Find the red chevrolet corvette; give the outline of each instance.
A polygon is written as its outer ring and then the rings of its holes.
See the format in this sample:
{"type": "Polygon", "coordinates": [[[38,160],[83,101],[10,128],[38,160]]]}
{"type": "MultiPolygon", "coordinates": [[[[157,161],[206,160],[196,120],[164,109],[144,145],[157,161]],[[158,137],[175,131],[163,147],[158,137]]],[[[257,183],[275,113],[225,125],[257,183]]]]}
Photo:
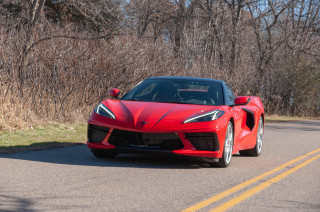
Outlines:
{"type": "Polygon", "coordinates": [[[211,164],[226,167],[230,164],[232,155],[239,151],[240,155],[259,156],[262,148],[264,124],[264,108],[259,97],[251,96],[245,96],[237,97],[225,82],[211,79],[187,77],[153,77],[142,81],[120,99],[116,99],[119,94],[119,89],[110,89],[110,95],[115,99],[108,99],[98,104],[88,122],[88,140],[87,145],[96,157],[113,157],[120,153],[170,153],[203,158],[211,164]]]}

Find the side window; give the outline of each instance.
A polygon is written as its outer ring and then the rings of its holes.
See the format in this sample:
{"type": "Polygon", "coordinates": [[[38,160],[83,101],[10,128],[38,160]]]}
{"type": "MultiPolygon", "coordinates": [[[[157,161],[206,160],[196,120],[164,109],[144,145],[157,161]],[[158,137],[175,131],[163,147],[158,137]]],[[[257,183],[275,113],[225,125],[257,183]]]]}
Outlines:
{"type": "Polygon", "coordinates": [[[236,98],[236,96],[235,96],[233,91],[226,85],[225,85],[226,101],[227,105],[233,105],[236,98]]]}

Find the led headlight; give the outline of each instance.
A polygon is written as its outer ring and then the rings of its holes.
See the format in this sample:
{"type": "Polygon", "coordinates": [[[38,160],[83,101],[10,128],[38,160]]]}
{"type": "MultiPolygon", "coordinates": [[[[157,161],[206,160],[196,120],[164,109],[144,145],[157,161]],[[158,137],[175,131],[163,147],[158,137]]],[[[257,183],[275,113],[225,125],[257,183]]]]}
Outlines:
{"type": "Polygon", "coordinates": [[[104,104],[100,103],[95,109],[95,113],[96,113],[103,116],[114,119],[116,119],[115,115],[112,112],[112,111],[107,108],[104,104]]]}
{"type": "Polygon", "coordinates": [[[211,111],[194,117],[192,117],[184,121],[183,123],[188,123],[199,122],[212,121],[217,119],[221,117],[225,112],[220,110],[213,110],[215,111],[211,111]]]}

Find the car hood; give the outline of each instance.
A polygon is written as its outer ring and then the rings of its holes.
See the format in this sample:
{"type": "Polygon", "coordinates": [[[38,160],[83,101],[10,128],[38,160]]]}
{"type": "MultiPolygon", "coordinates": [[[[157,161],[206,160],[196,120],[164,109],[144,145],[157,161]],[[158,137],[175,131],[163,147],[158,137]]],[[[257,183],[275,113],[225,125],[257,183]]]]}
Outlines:
{"type": "Polygon", "coordinates": [[[182,104],[170,103],[148,102],[137,101],[117,100],[108,99],[108,100],[101,102],[105,105],[115,114],[116,118],[115,123],[112,124],[118,125],[125,122],[127,127],[136,129],[139,128],[156,128],[162,126],[161,128],[165,127],[166,124],[173,125],[182,124],[187,118],[210,111],[218,109],[222,109],[223,106],[210,106],[202,105],[182,104]]]}

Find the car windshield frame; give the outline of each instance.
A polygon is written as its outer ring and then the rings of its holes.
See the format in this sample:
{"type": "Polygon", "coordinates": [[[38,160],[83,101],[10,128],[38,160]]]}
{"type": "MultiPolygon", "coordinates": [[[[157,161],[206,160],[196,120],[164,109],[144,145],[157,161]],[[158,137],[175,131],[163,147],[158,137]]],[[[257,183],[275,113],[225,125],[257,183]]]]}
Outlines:
{"type": "Polygon", "coordinates": [[[209,80],[201,80],[192,78],[185,80],[187,79],[172,78],[174,79],[158,78],[149,78],[139,83],[135,86],[127,93],[120,100],[131,101],[153,102],[162,103],[189,104],[196,105],[202,105],[219,106],[224,105],[224,92],[222,83],[219,81],[209,80]]]}

